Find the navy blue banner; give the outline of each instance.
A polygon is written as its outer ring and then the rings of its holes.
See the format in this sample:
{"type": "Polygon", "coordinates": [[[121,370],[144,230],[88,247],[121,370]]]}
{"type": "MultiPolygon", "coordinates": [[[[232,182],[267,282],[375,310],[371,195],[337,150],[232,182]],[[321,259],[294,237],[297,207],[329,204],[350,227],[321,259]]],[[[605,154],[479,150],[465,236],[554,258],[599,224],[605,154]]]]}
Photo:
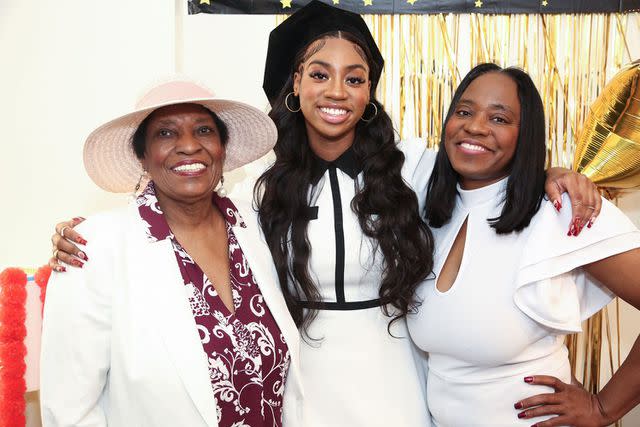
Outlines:
{"type": "MultiPolygon", "coordinates": [[[[503,14],[524,13],[549,13],[553,14],[566,13],[617,13],[640,11],[640,0],[481,0],[321,0],[326,3],[361,14],[411,14],[468,13],[503,14]]],[[[292,13],[307,4],[311,0],[188,0],[188,9],[190,14],[204,13],[223,14],[275,14],[292,13]]]]}

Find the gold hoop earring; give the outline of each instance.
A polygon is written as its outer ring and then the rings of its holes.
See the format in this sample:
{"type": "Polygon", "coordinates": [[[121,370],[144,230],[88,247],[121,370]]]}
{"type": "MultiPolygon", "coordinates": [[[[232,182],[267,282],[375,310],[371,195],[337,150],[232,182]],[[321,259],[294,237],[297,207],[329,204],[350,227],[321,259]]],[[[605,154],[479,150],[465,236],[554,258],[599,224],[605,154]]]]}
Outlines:
{"type": "Polygon", "coordinates": [[[288,103],[290,95],[294,95],[295,98],[295,95],[293,91],[289,93],[288,93],[286,97],[284,102],[285,104],[285,106],[290,112],[295,113],[299,112],[301,109],[300,105],[297,109],[292,109],[289,105],[288,103]]]}
{"type": "Polygon", "coordinates": [[[362,117],[361,116],[360,120],[366,123],[368,123],[372,121],[377,115],[378,113],[378,109],[375,103],[371,102],[370,101],[368,105],[371,104],[374,108],[375,112],[374,113],[369,119],[365,119],[362,117]]]}

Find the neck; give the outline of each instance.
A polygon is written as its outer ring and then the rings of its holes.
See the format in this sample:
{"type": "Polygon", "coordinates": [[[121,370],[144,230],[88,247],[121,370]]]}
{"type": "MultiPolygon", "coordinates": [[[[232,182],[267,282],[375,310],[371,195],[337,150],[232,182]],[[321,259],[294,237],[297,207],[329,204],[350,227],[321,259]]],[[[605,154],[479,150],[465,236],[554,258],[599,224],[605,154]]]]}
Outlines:
{"type": "Polygon", "coordinates": [[[343,154],[348,149],[352,146],[355,138],[355,130],[346,135],[337,139],[332,140],[320,137],[309,138],[309,146],[315,155],[324,160],[330,162],[335,160],[343,154]]]}
{"type": "Polygon", "coordinates": [[[497,177],[496,178],[477,180],[478,179],[467,178],[461,177],[459,181],[460,187],[464,190],[474,190],[486,187],[495,183],[505,178],[507,175],[503,176],[497,177]]]}
{"type": "Polygon", "coordinates": [[[170,227],[174,232],[178,230],[188,230],[192,231],[213,225],[219,219],[223,219],[221,214],[212,201],[212,194],[209,194],[205,197],[192,201],[176,200],[158,191],[157,193],[158,202],[162,210],[166,220],[170,227]]]}

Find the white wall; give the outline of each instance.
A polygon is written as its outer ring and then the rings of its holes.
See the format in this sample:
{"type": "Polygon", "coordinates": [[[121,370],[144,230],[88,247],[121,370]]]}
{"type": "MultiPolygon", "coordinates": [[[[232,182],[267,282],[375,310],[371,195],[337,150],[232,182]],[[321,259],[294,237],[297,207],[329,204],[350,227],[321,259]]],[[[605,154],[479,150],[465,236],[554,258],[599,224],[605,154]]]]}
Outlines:
{"type": "MultiPolygon", "coordinates": [[[[0,221],[4,245],[0,249],[0,270],[9,266],[39,266],[46,262],[50,253],[49,237],[55,222],[76,215],[85,215],[124,203],[126,196],[109,194],[98,189],[86,176],[82,163],[82,146],[85,137],[95,126],[126,110],[145,87],[162,76],[181,71],[207,84],[221,96],[241,100],[265,110],[267,103],[261,89],[268,31],[276,24],[274,16],[224,16],[208,15],[184,16],[183,0],[156,0],[152,2],[117,0],[102,2],[63,0],[52,2],[26,2],[22,0],[0,0],[0,55],[2,66],[0,118],[2,165],[0,169],[0,221]]],[[[626,307],[623,311],[623,350],[627,352],[640,329],[640,312],[626,307]]],[[[640,191],[620,199],[620,205],[640,226],[640,191]]],[[[636,409],[635,415],[626,418],[626,425],[640,425],[640,410],[636,409]]],[[[254,166],[247,171],[236,172],[235,181],[245,175],[255,175],[260,166],[254,166]]],[[[640,56],[640,46],[631,45],[636,57],[640,56]]]]}
{"type": "Polygon", "coordinates": [[[131,106],[143,87],[153,80],[175,71],[174,32],[175,13],[173,0],[148,2],[124,0],[102,2],[74,0],[27,2],[20,0],[1,0],[0,5],[0,51],[2,67],[0,86],[3,101],[0,106],[2,165],[0,169],[0,197],[3,205],[0,215],[4,245],[0,248],[0,268],[11,266],[40,266],[48,260],[51,245],[49,241],[53,225],[59,220],[76,215],[86,215],[123,202],[123,197],[100,191],[85,174],[82,161],[82,148],[85,137],[94,127],[131,106]]]}

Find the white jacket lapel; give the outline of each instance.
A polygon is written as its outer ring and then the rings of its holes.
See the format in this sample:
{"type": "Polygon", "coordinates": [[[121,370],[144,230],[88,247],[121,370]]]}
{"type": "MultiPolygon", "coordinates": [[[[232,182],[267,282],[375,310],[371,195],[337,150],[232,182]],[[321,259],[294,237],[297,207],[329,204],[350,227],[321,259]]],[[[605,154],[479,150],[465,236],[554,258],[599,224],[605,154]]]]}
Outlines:
{"type": "MultiPolygon", "coordinates": [[[[188,393],[207,424],[213,427],[217,426],[216,405],[210,378],[206,356],[203,350],[188,300],[184,291],[184,285],[170,241],[164,240],[153,243],[134,238],[135,242],[130,247],[132,253],[144,258],[146,262],[139,264],[139,270],[132,272],[136,280],[144,281],[153,285],[146,308],[151,311],[150,317],[157,327],[176,370],[181,378],[188,393]]],[[[140,228],[136,227],[132,234],[140,234],[140,228]]]]}
{"type": "Polygon", "coordinates": [[[291,355],[291,368],[296,372],[288,378],[300,381],[300,339],[298,330],[289,312],[280,288],[271,254],[259,231],[255,222],[251,220],[252,213],[240,211],[247,224],[247,229],[239,226],[234,227],[234,232],[259,286],[261,292],[274,318],[285,338],[291,355]]]}

